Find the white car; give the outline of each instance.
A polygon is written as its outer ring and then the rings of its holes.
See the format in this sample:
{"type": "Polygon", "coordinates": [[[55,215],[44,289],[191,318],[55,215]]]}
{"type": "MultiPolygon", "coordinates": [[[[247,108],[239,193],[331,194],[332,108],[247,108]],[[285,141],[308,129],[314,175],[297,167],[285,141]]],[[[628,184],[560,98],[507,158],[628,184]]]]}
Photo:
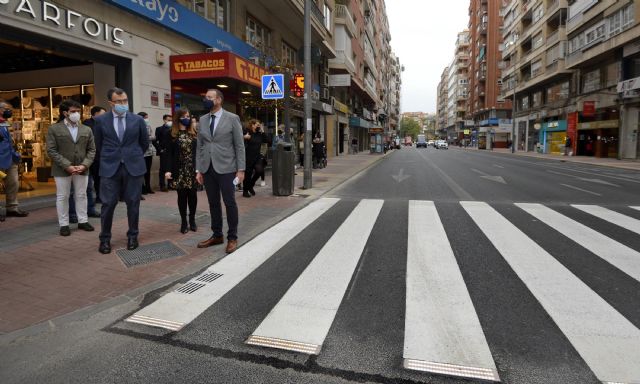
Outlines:
{"type": "Polygon", "coordinates": [[[440,149],[448,149],[448,143],[444,140],[438,140],[437,142],[436,140],[435,148],[440,149]]]}

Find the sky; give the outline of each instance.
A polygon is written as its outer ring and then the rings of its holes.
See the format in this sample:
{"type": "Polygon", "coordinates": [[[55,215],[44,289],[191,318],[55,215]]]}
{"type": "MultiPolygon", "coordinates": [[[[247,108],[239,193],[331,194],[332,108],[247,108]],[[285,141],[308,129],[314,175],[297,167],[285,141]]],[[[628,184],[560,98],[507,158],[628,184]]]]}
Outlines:
{"type": "Polygon", "coordinates": [[[385,0],[391,36],[391,47],[405,69],[402,75],[401,106],[401,112],[436,112],[437,96],[437,88],[443,69],[452,61],[458,32],[467,29],[469,0],[385,0]]]}

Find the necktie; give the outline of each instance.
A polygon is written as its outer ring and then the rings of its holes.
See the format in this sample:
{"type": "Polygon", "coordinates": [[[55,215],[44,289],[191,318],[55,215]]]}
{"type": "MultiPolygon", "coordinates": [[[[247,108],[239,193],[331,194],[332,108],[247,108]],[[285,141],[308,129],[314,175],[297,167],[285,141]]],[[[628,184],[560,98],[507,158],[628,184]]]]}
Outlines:
{"type": "Polygon", "coordinates": [[[123,119],[123,116],[118,116],[118,136],[120,141],[122,143],[125,130],[123,119]]]}
{"type": "Polygon", "coordinates": [[[211,114],[210,131],[212,138],[214,133],[215,120],[216,116],[213,114],[211,114]]]}

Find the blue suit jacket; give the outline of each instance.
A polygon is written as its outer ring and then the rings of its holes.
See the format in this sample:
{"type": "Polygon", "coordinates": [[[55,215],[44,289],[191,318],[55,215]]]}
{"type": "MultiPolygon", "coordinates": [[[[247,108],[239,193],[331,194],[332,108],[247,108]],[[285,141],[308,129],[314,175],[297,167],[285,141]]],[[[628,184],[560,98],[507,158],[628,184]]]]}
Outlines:
{"type": "Polygon", "coordinates": [[[20,155],[15,149],[13,145],[13,141],[8,129],[10,128],[3,122],[1,127],[0,125],[0,169],[9,169],[14,163],[18,163],[20,160],[20,155]]]}
{"type": "Polygon", "coordinates": [[[149,137],[146,125],[142,117],[127,111],[126,118],[124,140],[120,142],[113,124],[114,115],[111,111],[98,116],[95,120],[94,132],[96,148],[96,152],[100,162],[99,175],[102,177],[112,177],[117,171],[121,163],[123,163],[128,173],[133,176],[143,176],[146,172],[146,165],[144,159],[144,153],[149,146],[149,137]]]}

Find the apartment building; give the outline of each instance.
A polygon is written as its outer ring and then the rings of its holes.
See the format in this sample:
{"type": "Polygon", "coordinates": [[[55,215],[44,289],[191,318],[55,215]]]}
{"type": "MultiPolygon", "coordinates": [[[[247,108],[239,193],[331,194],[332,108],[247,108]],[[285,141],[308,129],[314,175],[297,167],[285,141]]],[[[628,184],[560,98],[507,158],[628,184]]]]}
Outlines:
{"type": "Polygon", "coordinates": [[[469,91],[470,41],[470,34],[468,30],[464,30],[458,34],[455,46],[454,58],[451,66],[453,70],[449,73],[455,77],[450,83],[449,94],[451,111],[448,114],[447,139],[452,142],[463,138],[465,126],[465,118],[467,114],[469,91]]]}
{"type": "Polygon", "coordinates": [[[511,108],[510,103],[500,96],[500,90],[502,78],[501,70],[498,66],[498,62],[502,60],[502,54],[499,49],[503,39],[502,30],[501,2],[497,0],[471,0],[469,8],[470,59],[469,72],[469,88],[467,108],[467,117],[474,120],[475,138],[480,149],[487,148],[487,137],[493,137],[490,141],[496,147],[506,147],[508,142],[504,127],[499,124],[501,119],[508,118],[511,108]]]}
{"type": "Polygon", "coordinates": [[[447,113],[448,93],[448,78],[449,68],[448,66],[443,69],[437,88],[437,112],[436,135],[446,135],[446,131],[448,119],[447,113]]]}
{"type": "Polygon", "coordinates": [[[638,100],[639,87],[634,79],[640,76],[640,23],[640,9],[635,1],[627,0],[589,1],[579,0],[569,4],[567,27],[568,48],[566,60],[566,66],[574,71],[576,95],[573,102],[572,120],[575,120],[575,130],[567,129],[567,135],[573,139],[574,152],[578,155],[619,158],[638,158],[638,100]]]}

